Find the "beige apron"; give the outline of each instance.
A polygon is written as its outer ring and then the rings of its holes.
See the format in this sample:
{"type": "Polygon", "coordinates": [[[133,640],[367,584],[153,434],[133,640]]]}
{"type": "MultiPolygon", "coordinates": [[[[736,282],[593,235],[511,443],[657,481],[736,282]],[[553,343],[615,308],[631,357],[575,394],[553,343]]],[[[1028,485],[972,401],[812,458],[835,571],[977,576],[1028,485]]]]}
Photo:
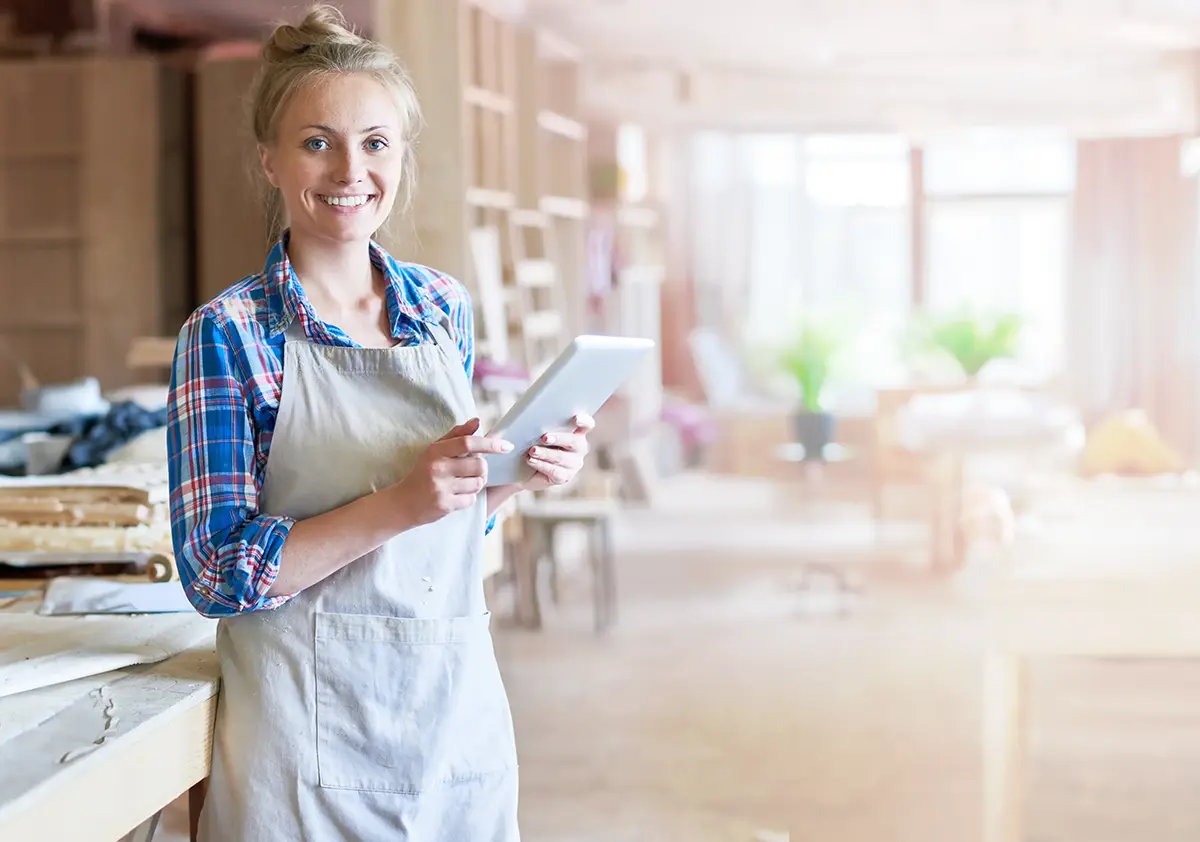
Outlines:
{"type": "MultiPolygon", "coordinates": [[[[217,640],[224,685],[218,710],[210,790],[202,813],[200,839],[216,842],[517,842],[517,766],[511,713],[494,654],[483,592],[481,550],[486,524],[485,494],[474,507],[404,533],[278,608],[220,620],[217,640]]],[[[426,325],[433,341],[389,349],[330,347],[308,341],[296,319],[287,331],[282,392],[262,490],[262,512],[302,519],[330,510],[402,478],[430,443],[475,413],[472,392],[456,347],[442,325],[426,325]]]]}

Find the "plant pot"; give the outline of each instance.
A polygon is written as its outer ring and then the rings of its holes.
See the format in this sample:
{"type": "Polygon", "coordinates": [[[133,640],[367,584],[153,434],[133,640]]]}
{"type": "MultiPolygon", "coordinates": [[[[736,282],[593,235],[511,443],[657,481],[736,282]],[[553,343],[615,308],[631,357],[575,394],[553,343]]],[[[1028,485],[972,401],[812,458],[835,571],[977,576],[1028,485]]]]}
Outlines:
{"type": "Polygon", "coordinates": [[[833,442],[836,430],[836,417],[828,412],[812,412],[802,409],[796,412],[793,417],[793,428],[795,440],[804,447],[806,460],[822,460],[826,446],[833,442]]]}

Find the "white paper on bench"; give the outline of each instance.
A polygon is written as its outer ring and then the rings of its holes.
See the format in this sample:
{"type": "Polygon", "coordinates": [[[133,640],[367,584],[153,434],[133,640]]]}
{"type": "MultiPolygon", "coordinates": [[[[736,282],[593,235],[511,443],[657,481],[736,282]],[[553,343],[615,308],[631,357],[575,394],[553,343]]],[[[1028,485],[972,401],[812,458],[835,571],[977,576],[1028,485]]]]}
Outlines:
{"type": "Polygon", "coordinates": [[[191,647],[205,645],[215,640],[216,622],[194,613],[141,615],[96,615],[63,617],[0,613],[0,697],[53,685],[134,665],[163,661],[191,647]]]}
{"type": "Polygon", "coordinates": [[[116,581],[99,577],[66,577],[52,578],[37,613],[45,615],[166,613],[185,613],[194,611],[178,580],[159,583],[116,581]]]}

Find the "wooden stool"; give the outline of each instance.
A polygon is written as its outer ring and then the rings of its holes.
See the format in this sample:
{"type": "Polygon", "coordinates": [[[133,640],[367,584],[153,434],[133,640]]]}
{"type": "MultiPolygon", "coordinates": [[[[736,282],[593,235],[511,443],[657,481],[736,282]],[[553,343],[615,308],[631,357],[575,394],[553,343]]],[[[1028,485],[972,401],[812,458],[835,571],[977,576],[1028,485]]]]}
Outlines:
{"type": "Polygon", "coordinates": [[[592,580],[595,632],[602,633],[610,628],[616,616],[615,565],[612,536],[613,523],[617,510],[617,502],[612,499],[596,498],[562,498],[530,501],[519,508],[525,534],[517,559],[518,592],[525,595],[525,617],[519,618],[532,628],[541,628],[542,622],[537,582],[541,562],[546,559],[550,564],[552,600],[558,601],[558,561],[555,556],[554,545],[555,532],[559,526],[567,524],[581,525],[588,529],[589,558],[592,580]]]}

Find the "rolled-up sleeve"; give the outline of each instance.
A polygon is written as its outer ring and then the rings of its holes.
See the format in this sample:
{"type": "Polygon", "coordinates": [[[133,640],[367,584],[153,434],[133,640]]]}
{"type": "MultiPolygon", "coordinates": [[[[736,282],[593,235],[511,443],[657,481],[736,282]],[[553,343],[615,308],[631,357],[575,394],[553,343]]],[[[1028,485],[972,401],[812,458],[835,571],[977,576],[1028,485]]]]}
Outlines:
{"type": "Polygon", "coordinates": [[[221,617],[275,607],[287,601],[288,596],[266,597],[277,575],[282,547],[294,522],[291,518],[259,514],[258,507],[261,482],[256,455],[256,438],[237,352],[218,316],[202,309],[193,314],[179,335],[171,381],[167,430],[172,540],[182,585],[194,609],[206,617],[221,617]]]}

